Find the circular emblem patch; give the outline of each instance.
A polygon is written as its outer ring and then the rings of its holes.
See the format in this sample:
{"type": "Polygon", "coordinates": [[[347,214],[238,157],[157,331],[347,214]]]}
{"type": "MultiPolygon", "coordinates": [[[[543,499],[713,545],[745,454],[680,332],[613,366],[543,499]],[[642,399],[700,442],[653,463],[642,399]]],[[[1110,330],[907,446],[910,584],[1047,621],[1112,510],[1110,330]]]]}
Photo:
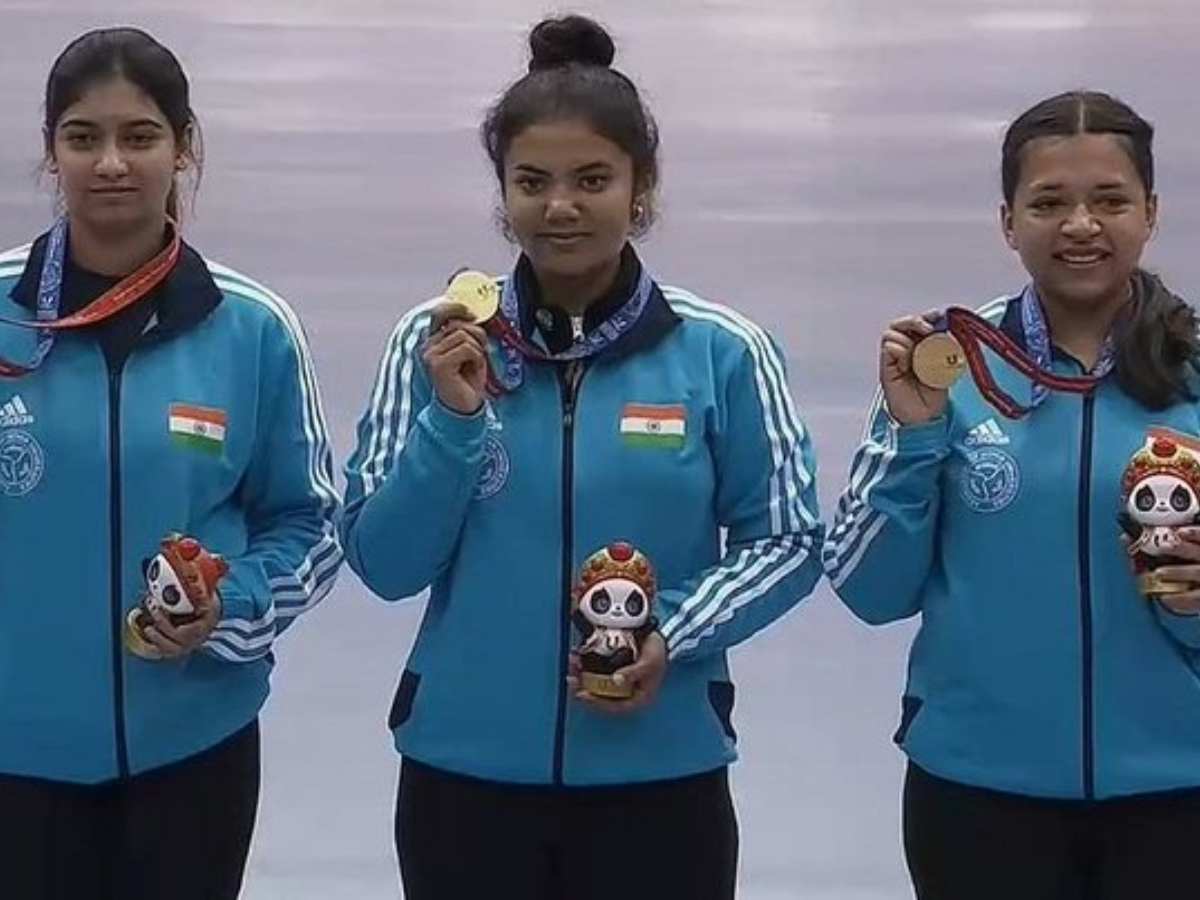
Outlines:
{"type": "Polygon", "coordinates": [[[497,494],[507,482],[510,470],[510,460],[507,452],[500,440],[490,433],[485,440],[483,463],[474,492],[474,499],[485,500],[497,494]]]}
{"type": "Polygon", "coordinates": [[[0,490],[6,496],[22,496],[33,490],[41,480],[44,470],[44,454],[38,442],[27,432],[20,430],[13,430],[0,433],[0,490]]]}
{"type": "Polygon", "coordinates": [[[966,451],[967,464],[962,473],[960,487],[963,500],[974,512],[987,513],[999,512],[1010,505],[1017,495],[1020,487],[1020,472],[1015,459],[1008,453],[993,446],[966,451]]]}

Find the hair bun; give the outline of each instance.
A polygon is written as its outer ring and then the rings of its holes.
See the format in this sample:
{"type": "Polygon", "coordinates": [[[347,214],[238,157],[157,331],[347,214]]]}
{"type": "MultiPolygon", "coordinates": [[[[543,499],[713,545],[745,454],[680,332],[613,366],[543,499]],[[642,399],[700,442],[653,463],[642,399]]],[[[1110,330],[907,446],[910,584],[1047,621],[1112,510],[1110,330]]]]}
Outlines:
{"type": "Polygon", "coordinates": [[[531,51],[530,72],[566,66],[573,63],[606,67],[610,66],[614,58],[615,48],[613,41],[605,29],[592,19],[577,15],[545,19],[536,25],[530,33],[529,42],[531,51]]]}

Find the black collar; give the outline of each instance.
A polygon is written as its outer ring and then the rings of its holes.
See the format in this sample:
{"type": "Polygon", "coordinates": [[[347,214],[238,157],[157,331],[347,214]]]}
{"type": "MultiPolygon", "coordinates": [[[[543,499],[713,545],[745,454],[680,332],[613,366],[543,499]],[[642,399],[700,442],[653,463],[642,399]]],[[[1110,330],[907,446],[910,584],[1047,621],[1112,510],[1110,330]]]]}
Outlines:
{"type": "MultiPolygon", "coordinates": [[[[528,256],[522,255],[514,270],[519,307],[521,332],[528,338],[537,330],[552,353],[562,352],[572,344],[574,337],[569,315],[562,310],[543,304],[541,289],[528,256]]],[[[605,355],[622,356],[653,345],[681,321],[671,308],[655,282],[646,307],[634,326],[605,351],[605,355]]],[[[632,246],[627,244],[622,252],[620,266],[612,287],[586,309],[583,322],[584,332],[590,332],[612,316],[631,296],[641,278],[642,264],[632,246]]]]}
{"type": "MultiPolygon", "coordinates": [[[[190,245],[184,243],[177,263],[165,280],[155,291],[158,317],[157,324],[151,333],[157,338],[164,338],[188,330],[206,318],[222,302],[222,293],[215,283],[203,259],[190,245]]],[[[9,294],[14,302],[31,310],[36,310],[39,281],[49,235],[43,234],[33,243],[22,275],[9,294]]]]}
{"type": "Polygon", "coordinates": [[[1023,349],[1027,349],[1021,310],[1021,294],[1011,298],[1007,302],[1004,314],[999,325],[999,329],[1023,349]]]}

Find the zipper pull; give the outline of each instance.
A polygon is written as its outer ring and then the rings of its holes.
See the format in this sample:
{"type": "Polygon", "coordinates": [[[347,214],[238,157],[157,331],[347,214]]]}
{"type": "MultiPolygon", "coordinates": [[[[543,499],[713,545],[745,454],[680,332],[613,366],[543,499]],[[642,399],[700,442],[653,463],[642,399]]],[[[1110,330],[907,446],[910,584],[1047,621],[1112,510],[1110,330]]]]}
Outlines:
{"type": "Polygon", "coordinates": [[[577,360],[573,360],[567,363],[564,375],[565,386],[563,424],[567,429],[573,425],[575,403],[578,384],[581,371],[581,363],[577,360]]]}

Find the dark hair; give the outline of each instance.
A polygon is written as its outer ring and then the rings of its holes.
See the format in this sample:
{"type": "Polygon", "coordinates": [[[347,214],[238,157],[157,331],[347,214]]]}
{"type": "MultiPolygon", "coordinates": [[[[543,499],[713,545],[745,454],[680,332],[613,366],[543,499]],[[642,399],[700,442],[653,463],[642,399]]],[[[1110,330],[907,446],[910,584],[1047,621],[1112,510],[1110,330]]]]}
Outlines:
{"type": "MultiPolygon", "coordinates": [[[[1148,409],[1161,410],[1182,399],[1196,399],[1188,379],[1196,371],[1200,350],[1195,310],[1186,302],[1170,291],[1157,276],[1139,268],[1133,276],[1134,300],[1131,314],[1118,322],[1113,330],[1116,355],[1115,375],[1122,389],[1148,409]]],[[[1024,147],[1038,138],[1093,134],[1113,135],[1132,162],[1148,198],[1154,192],[1153,126],[1126,104],[1105,93],[1093,91],[1071,91],[1043,100],[1022,114],[1010,125],[1003,142],[1001,172],[1003,197],[1011,209],[1020,178],[1024,147]]]]}
{"type": "Polygon", "coordinates": [[[513,139],[524,129],[539,122],[576,118],[585,119],[598,134],[612,141],[632,158],[635,186],[645,210],[634,224],[636,232],[643,233],[652,222],[654,193],[659,181],[658,128],[632,80],[610,66],[615,54],[614,44],[607,31],[592,19],[574,14],[540,21],[528,35],[531,54],[528,73],[510,86],[489,110],[481,127],[481,139],[503,189],[505,158],[513,139]]]}
{"type": "MultiPolygon", "coordinates": [[[[188,80],[178,60],[172,52],[143,30],[128,27],[91,30],[71,42],[56,59],[47,78],[44,108],[44,136],[47,155],[52,148],[54,131],[61,116],[93,86],[115,78],[123,78],[141,90],[155,102],[172,128],[177,144],[188,146],[188,152],[195,165],[197,182],[202,168],[202,145],[198,121],[190,105],[188,80]]],[[[168,212],[174,216],[178,215],[178,193],[173,189],[168,201],[168,212]]]]}

